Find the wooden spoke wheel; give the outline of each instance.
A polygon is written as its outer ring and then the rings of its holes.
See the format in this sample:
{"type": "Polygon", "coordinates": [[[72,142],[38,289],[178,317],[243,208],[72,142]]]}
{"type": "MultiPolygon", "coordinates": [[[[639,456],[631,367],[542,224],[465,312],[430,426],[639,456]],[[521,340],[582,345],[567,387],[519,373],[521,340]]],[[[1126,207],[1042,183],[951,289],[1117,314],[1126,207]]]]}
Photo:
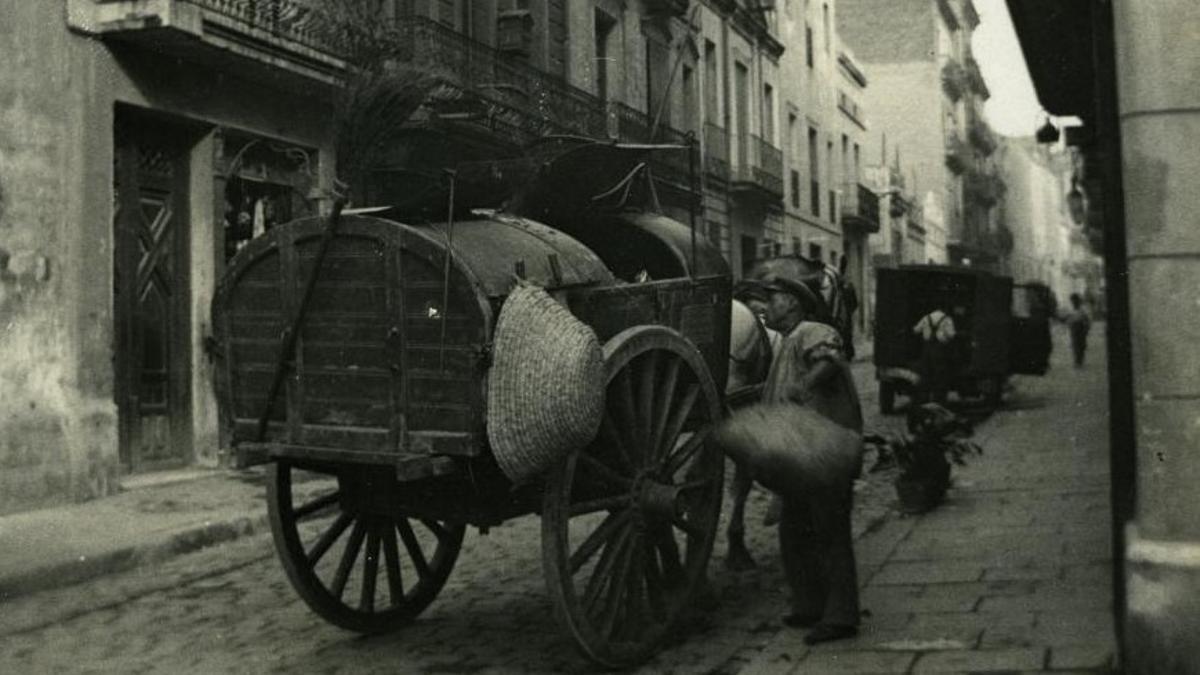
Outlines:
{"type": "MultiPolygon", "coordinates": [[[[291,584],[313,611],[327,621],[342,628],[363,633],[381,633],[411,621],[432,602],[448,578],[460,550],[465,530],[464,524],[407,516],[370,506],[372,480],[363,473],[344,470],[326,475],[324,481],[293,485],[293,475],[301,471],[282,459],[270,466],[268,478],[269,514],[276,547],[291,584]],[[315,485],[321,489],[301,500],[301,488],[315,485]]],[[[391,469],[371,467],[376,473],[391,469]]]]}
{"type": "Polygon", "coordinates": [[[607,378],[606,414],[598,438],[588,447],[575,450],[549,472],[543,510],[543,559],[547,581],[558,615],[585,654],[602,665],[621,668],[649,659],[692,599],[705,574],[715,538],[722,497],[723,458],[719,450],[704,440],[721,413],[718,391],[699,351],[675,331],[657,325],[629,329],[611,339],[604,349],[607,378]]]}

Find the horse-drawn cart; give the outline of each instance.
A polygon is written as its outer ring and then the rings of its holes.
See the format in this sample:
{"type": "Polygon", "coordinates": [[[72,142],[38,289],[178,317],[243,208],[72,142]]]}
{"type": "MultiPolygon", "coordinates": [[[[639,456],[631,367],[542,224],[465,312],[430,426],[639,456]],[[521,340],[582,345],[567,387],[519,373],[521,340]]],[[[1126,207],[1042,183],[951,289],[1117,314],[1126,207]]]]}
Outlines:
{"type": "Polygon", "coordinates": [[[476,212],[469,220],[415,226],[389,218],[354,215],[304,219],[275,228],[237,253],[214,301],[213,321],[219,359],[219,397],[241,464],[269,463],[269,509],[276,545],[289,579],[313,611],[336,626],[371,634],[409,623],[434,600],[452,571],[468,524],[484,529],[525,514],[541,514],[544,574],[559,619],[586,655],[607,666],[624,666],[650,657],[697,591],[712,551],[722,496],[723,457],[705,442],[704,430],[721,416],[729,346],[730,278],[720,254],[676,221],[643,212],[596,212],[549,227],[525,217],[476,212]],[[488,404],[497,320],[509,296],[525,284],[539,287],[593,332],[603,346],[603,415],[595,440],[571,449],[531,480],[513,481],[503,470],[489,441],[488,404]]]}

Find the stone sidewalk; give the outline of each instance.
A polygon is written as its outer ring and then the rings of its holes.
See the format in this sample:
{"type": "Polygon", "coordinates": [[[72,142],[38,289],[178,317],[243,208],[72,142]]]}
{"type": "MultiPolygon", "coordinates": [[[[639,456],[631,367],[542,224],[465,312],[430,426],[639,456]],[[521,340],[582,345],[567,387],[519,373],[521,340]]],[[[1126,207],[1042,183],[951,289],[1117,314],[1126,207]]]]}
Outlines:
{"type": "Polygon", "coordinates": [[[966,467],[956,467],[953,486],[945,504],[924,516],[892,518],[857,542],[864,615],[861,633],[856,639],[809,648],[802,643],[803,631],[782,630],[741,673],[930,672],[1110,672],[1115,648],[1111,609],[1111,567],[1106,408],[1103,344],[1093,344],[1087,368],[1078,371],[1069,364],[1063,335],[1059,332],[1052,371],[1045,378],[1019,378],[1005,408],[978,429],[977,438],[986,453],[966,467]]]}

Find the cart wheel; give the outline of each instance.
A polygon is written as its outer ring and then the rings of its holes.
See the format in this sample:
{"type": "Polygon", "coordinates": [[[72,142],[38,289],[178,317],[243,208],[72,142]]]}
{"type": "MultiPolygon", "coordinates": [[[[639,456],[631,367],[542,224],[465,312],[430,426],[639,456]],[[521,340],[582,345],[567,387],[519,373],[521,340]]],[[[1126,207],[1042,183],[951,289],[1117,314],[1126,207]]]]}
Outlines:
{"type": "Polygon", "coordinates": [[[588,447],[574,450],[549,472],[543,510],[543,560],[549,590],[559,618],[588,657],[607,667],[621,667],[639,663],[652,655],[691,600],[705,574],[714,543],[721,504],[724,463],[720,450],[704,441],[721,411],[717,388],[698,350],[675,331],[655,325],[629,329],[611,339],[604,348],[607,380],[606,412],[598,438],[588,447]]]}
{"type": "Polygon", "coordinates": [[[895,399],[896,393],[894,384],[884,380],[880,380],[879,385],[879,397],[880,411],[882,415],[889,415],[893,413],[895,409],[895,399]]]}
{"type": "Polygon", "coordinates": [[[332,624],[361,633],[380,633],[410,622],[433,601],[450,574],[461,547],[466,525],[425,518],[412,518],[353,506],[361,497],[367,484],[361,479],[338,474],[336,488],[329,482],[329,490],[297,507],[294,502],[293,475],[301,470],[282,459],[271,466],[268,475],[268,507],[275,545],[292,586],[315,613],[332,624]]]}

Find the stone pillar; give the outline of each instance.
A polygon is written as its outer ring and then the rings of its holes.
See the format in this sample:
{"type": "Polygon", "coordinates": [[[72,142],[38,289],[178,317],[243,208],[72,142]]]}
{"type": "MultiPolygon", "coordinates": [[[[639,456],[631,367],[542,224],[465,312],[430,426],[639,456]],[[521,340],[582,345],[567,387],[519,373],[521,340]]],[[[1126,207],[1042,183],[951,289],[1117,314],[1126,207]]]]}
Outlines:
{"type": "Polygon", "coordinates": [[[1200,172],[1200,154],[1194,149],[1200,134],[1200,50],[1194,47],[1200,31],[1200,4],[1192,0],[1114,0],[1114,19],[1127,229],[1133,369],[1132,389],[1136,406],[1138,498],[1135,523],[1127,532],[1126,571],[1128,613],[1126,623],[1126,673],[1200,673],[1200,360],[1195,346],[1200,343],[1200,191],[1195,188],[1200,172]]]}

